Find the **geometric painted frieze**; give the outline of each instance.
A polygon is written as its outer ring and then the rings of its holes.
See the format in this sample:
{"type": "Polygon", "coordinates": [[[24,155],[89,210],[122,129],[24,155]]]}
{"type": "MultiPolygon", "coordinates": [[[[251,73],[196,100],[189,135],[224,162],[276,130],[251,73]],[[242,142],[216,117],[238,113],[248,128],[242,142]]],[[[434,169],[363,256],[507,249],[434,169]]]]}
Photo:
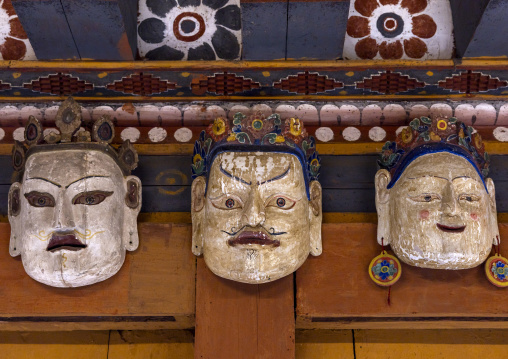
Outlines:
{"type": "Polygon", "coordinates": [[[357,88],[378,92],[384,94],[393,94],[424,87],[425,83],[409,77],[409,76],[398,73],[394,73],[390,71],[387,71],[378,75],[374,75],[370,78],[364,80],[356,84],[357,88]]]}
{"type": "Polygon", "coordinates": [[[120,80],[106,86],[107,89],[126,93],[144,96],[148,96],[150,95],[164,92],[170,89],[175,89],[175,84],[161,79],[157,77],[154,77],[150,74],[141,73],[137,74],[133,74],[120,80]]]}
{"type": "Polygon", "coordinates": [[[469,70],[456,75],[439,82],[438,86],[442,88],[468,94],[473,93],[483,92],[491,90],[495,90],[502,87],[506,87],[508,85],[507,81],[501,81],[497,78],[494,78],[489,75],[487,75],[469,70]]]}
{"type": "Polygon", "coordinates": [[[435,99],[449,99],[469,101],[468,95],[474,93],[486,100],[504,99],[508,93],[508,61],[501,60],[482,62],[481,72],[475,69],[477,65],[473,59],[457,64],[449,60],[423,62],[417,67],[401,62],[380,63],[376,61],[367,62],[363,65],[353,62],[342,64],[338,62],[316,62],[308,61],[295,63],[227,62],[202,63],[175,62],[155,63],[151,62],[127,63],[111,66],[103,63],[79,62],[54,63],[39,63],[34,68],[29,62],[17,62],[0,67],[0,82],[11,85],[0,93],[0,101],[8,102],[12,96],[34,100],[39,97],[73,95],[77,101],[124,101],[127,97],[139,102],[164,101],[229,100],[223,97],[234,95],[246,99],[269,101],[275,97],[289,101],[312,99],[318,101],[357,100],[379,100],[384,96],[396,96],[401,100],[410,100],[415,96],[431,96],[435,99]]]}
{"type": "Polygon", "coordinates": [[[37,60],[34,51],[17,15],[12,5],[11,0],[2,0],[0,3],[0,60],[37,60]]]}
{"type": "Polygon", "coordinates": [[[345,41],[343,57],[347,59],[413,59],[417,60],[436,59],[451,59],[453,51],[453,27],[451,11],[449,0],[351,0],[345,41]]]}
{"type": "Polygon", "coordinates": [[[84,81],[76,77],[73,77],[67,74],[58,73],[45,77],[41,77],[37,80],[33,80],[29,83],[24,84],[24,88],[26,88],[36,92],[54,94],[52,95],[66,96],[82,92],[93,89],[93,84],[84,81]]]}
{"type": "Polygon", "coordinates": [[[233,60],[240,58],[241,50],[241,13],[239,0],[140,0],[138,14],[138,49],[141,57],[151,60],[233,60]]]}
{"type": "Polygon", "coordinates": [[[226,96],[250,90],[259,88],[260,84],[242,76],[238,76],[231,73],[223,72],[225,73],[219,73],[209,77],[194,79],[191,84],[192,91],[194,94],[201,95],[207,93],[213,93],[226,96]]]}
{"type": "Polygon", "coordinates": [[[294,93],[303,94],[307,95],[312,94],[320,93],[338,88],[342,88],[344,84],[333,79],[330,79],[326,76],[320,75],[317,73],[311,73],[307,71],[305,72],[290,76],[277,82],[274,82],[273,87],[279,89],[294,93]]]}

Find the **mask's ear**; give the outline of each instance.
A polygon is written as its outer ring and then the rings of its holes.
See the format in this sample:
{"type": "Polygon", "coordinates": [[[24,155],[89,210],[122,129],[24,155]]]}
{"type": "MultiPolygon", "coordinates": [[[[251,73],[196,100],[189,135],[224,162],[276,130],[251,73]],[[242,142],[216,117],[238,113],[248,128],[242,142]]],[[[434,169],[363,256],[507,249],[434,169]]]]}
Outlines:
{"type": "Polygon", "coordinates": [[[491,226],[491,232],[493,236],[493,244],[498,246],[498,238],[500,238],[499,229],[497,219],[497,213],[495,195],[495,188],[493,180],[491,178],[487,178],[485,181],[489,196],[490,213],[491,213],[490,217],[490,221],[489,225],[491,226]]]}
{"type": "Polygon", "coordinates": [[[19,215],[21,210],[21,183],[16,182],[11,185],[8,196],[8,218],[10,223],[11,229],[10,241],[9,250],[10,255],[14,257],[20,255],[21,251],[20,245],[22,244],[17,239],[21,240],[23,227],[22,221],[19,215]]]}
{"type": "Polygon", "coordinates": [[[137,176],[127,176],[124,180],[124,184],[126,189],[125,200],[125,205],[123,229],[123,244],[127,251],[133,251],[137,249],[139,244],[139,240],[137,226],[137,218],[141,208],[142,200],[142,189],[141,182],[137,176]]]}
{"type": "Polygon", "coordinates": [[[377,236],[377,240],[380,245],[388,245],[390,242],[390,238],[389,234],[390,230],[390,223],[389,200],[389,190],[387,187],[391,180],[391,176],[389,172],[385,169],[381,169],[376,173],[375,178],[375,188],[376,194],[375,199],[378,218],[377,236]]]}
{"type": "Polygon", "coordinates": [[[205,209],[204,211],[206,181],[203,176],[198,176],[200,177],[195,178],[192,184],[191,193],[191,204],[192,226],[192,252],[197,256],[201,255],[203,250],[204,231],[205,209]]]}
{"type": "Polygon", "coordinates": [[[310,253],[314,256],[319,256],[322,252],[322,237],[321,233],[322,221],[322,187],[318,181],[312,181],[310,184],[310,202],[309,204],[310,208],[309,212],[310,228],[310,253]]]}

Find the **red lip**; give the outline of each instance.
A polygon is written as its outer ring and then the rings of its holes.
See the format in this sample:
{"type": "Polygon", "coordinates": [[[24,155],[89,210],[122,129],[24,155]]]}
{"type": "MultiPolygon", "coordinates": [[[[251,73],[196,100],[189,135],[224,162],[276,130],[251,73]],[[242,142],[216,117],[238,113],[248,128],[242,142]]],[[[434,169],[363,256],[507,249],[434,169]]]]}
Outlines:
{"type": "Polygon", "coordinates": [[[256,244],[266,246],[264,245],[276,247],[280,246],[280,241],[271,239],[267,234],[261,231],[242,231],[237,237],[233,239],[229,239],[227,243],[231,246],[242,245],[256,244]]]}
{"type": "Polygon", "coordinates": [[[83,243],[72,233],[54,233],[51,238],[49,242],[47,247],[47,251],[53,252],[58,250],[65,249],[73,251],[78,251],[82,249],[87,247],[87,245],[83,243]]]}
{"type": "Polygon", "coordinates": [[[464,231],[466,227],[465,225],[461,226],[449,226],[438,223],[436,224],[439,229],[445,232],[454,233],[460,233],[464,231]]]}

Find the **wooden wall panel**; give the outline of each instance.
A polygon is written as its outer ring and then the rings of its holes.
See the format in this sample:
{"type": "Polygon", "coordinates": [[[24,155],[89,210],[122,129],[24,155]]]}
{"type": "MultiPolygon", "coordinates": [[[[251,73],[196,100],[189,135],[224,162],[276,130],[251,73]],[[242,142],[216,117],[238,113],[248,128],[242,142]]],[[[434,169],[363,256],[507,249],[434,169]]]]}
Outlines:
{"type": "Polygon", "coordinates": [[[353,337],[352,330],[296,330],[296,359],[351,359],[355,358],[354,351],[353,337]]]}
{"type": "Polygon", "coordinates": [[[195,359],[238,359],[266,359],[270,358],[285,359],[295,358],[295,351],[294,301],[293,279],[291,275],[270,283],[255,285],[236,282],[221,278],[213,274],[206,266],[203,259],[199,257],[197,265],[196,292],[196,326],[195,359]]]}
{"type": "MultiPolygon", "coordinates": [[[[0,287],[0,329],[62,330],[69,329],[85,329],[190,328],[194,323],[195,297],[195,258],[190,249],[190,225],[158,224],[139,224],[140,246],[137,251],[127,254],[125,262],[119,273],[107,280],[90,286],[75,288],[55,288],[36,282],[25,273],[20,258],[11,258],[6,250],[0,251],[0,283],[9,283],[0,287]]],[[[10,229],[8,224],[0,223],[0,246],[7,249],[10,229]]]]}
{"type": "Polygon", "coordinates": [[[75,331],[71,332],[0,332],[0,357],[3,359],[22,359],[45,358],[102,359],[108,359],[108,345],[109,331],[75,331]]]}
{"type": "Polygon", "coordinates": [[[506,343],[507,335],[505,330],[355,330],[355,343],[356,359],[426,359],[430,358],[435,359],[493,358],[505,358],[508,350],[506,343]]]}
{"type": "Polygon", "coordinates": [[[139,359],[154,358],[177,359],[192,359],[194,356],[193,342],[194,338],[190,331],[176,330],[140,331],[121,331],[113,330],[111,333],[109,343],[108,359],[139,359]]]}
{"type": "MultiPolygon", "coordinates": [[[[323,254],[319,257],[309,258],[296,273],[297,299],[297,327],[302,328],[419,328],[508,328],[508,308],[506,304],[507,292],[490,284],[485,276],[483,266],[461,271],[424,269],[402,264],[402,277],[391,289],[391,306],[387,302],[388,288],[378,287],[369,277],[367,269],[371,259],[380,253],[381,249],[376,240],[376,226],[372,224],[323,224],[323,254]]],[[[500,224],[501,238],[508,238],[508,225],[500,224]]]]}

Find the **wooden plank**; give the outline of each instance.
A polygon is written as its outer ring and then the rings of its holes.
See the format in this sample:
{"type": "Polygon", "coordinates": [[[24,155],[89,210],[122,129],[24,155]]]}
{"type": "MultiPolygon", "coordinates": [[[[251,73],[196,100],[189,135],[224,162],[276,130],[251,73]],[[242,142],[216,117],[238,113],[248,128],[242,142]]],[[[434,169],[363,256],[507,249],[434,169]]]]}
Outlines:
{"type": "MultiPolygon", "coordinates": [[[[506,304],[506,292],[490,284],[485,277],[483,266],[466,270],[452,271],[417,268],[403,264],[403,273],[401,279],[391,289],[391,306],[387,304],[388,289],[377,286],[369,277],[367,269],[370,262],[381,250],[376,240],[376,226],[372,224],[323,224],[323,254],[319,257],[309,258],[297,272],[296,276],[297,296],[297,328],[411,328],[415,329],[428,328],[508,328],[508,308],[506,304]]],[[[508,238],[508,224],[500,224],[501,238],[508,238]]]]}
{"type": "MultiPolygon", "coordinates": [[[[75,288],[54,288],[36,282],[25,273],[19,257],[11,258],[7,251],[0,251],[0,282],[10,284],[0,288],[0,330],[73,330],[81,328],[96,329],[112,328],[125,329],[171,329],[192,327],[194,323],[195,293],[194,281],[195,275],[195,258],[189,249],[191,229],[189,225],[154,224],[139,224],[140,246],[137,251],[127,253],[125,262],[119,273],[107,280],[90,286],[75,288]]],[[[8,224],[0,223],[0,244],[7,249],[10,229],[8,224]]]]}
{"type": "MultiPolygon", "coordinates": [[[[508,56],[508,41],[504,35],[508,29],[505,16],[508,11],[508,3],[504,0],[489,0],[482,14],[481,18],[468,46],[463,55],[465,57],[504,57],[508,56]]],[[[474,5],[474,7],[468,9],[468,14],[474,14],[479,5],[474,5]]],[[[482,0],[481,3],[485,3],[485,0],[482,0]]]]}
{"type": "Polygon", "coordinates": [[[447,359],[480,358],[503,358],[507,356],[506,330],[445,330],[354,330],[356,359],[384,359],[388,357],[394,359],[418,358],[447,359]]]}
{"type": "Polygon", "coordinates": [[[194,356],[193,341],[193,335],[190,331],[184,330],[169,330],[147,331],[119,331],[115,330],[111,332],[109,344],[108,359],[123,359],[127,358],[132,359],[158,358],[179,359],[192,359],[194,356]]]}
{"type": "Polygon", "coordinates": [[[346,30],[350,0],[340,1],[312,1],[290,0],[288,4],[287,54],[287,59],[310,59],[329,60],[341,58],[346,30]],[[309,21],[309,14],[312,14],[312,21],[309,21]]]}
{"type": "MultiPolygon", "coordinates": [[[[38,1],[30,0],[12,0],[13,5],[33,48],[38,60],[67,59],[80,59],[80,54],[74,42],[72,34],[60,1],[48,0],[42,0],[38,1]]],[[[60,69],[55,72],[60,72],[60,69]]]]}
{"type": "Polygon", "coordinates": [[[242,59],[249,60],[278,60],[286,58],[287,6],[286,1],[241,1],[242,19],[242,59]]]}
{"type": "Polygon", "coordinates": [[[61,0],[62,5],[78,51],[82,59],[92,60],[135,61],[137,47],[136,39],[137,33],[137,0],[61,0]]]}
{"type": "Polygon", "coordinates": [[[351,359],[355,358],[352,330],[296,330],[296,359],[351,359]]]}
{"type": "Polygon", "coordinates": [[[457,57],[463,57],[467,51],[468,47],[473,39],[478,25],[482,19],[482,15],[490,0],[450,0],[450,4],[452,11],[452,16],[454,28],[454,32],[457,57]]]}
{"type": "Polygon", "coordinates": [[[197,267],[196,290],[196,323],[195,358],[205,359],[210,358],[232,359],[277,358],[295,358],[294,296],[293,287],[293,276],[288,276],[274,282],[256,285],[235,282],[221,278],[213,274],[206,266],[203,259],[199,257],[197,267]]]}
{"type": "Polygon", "coordinates": [[[85,359],[93,358],[102,359],[108,359],[108,345],[109,331],[76,331],[74,332],[45,333],[37,332],[0,332],[0,351],[2,359],[21,359],[44,358],[62,358],[85,359]]]}

